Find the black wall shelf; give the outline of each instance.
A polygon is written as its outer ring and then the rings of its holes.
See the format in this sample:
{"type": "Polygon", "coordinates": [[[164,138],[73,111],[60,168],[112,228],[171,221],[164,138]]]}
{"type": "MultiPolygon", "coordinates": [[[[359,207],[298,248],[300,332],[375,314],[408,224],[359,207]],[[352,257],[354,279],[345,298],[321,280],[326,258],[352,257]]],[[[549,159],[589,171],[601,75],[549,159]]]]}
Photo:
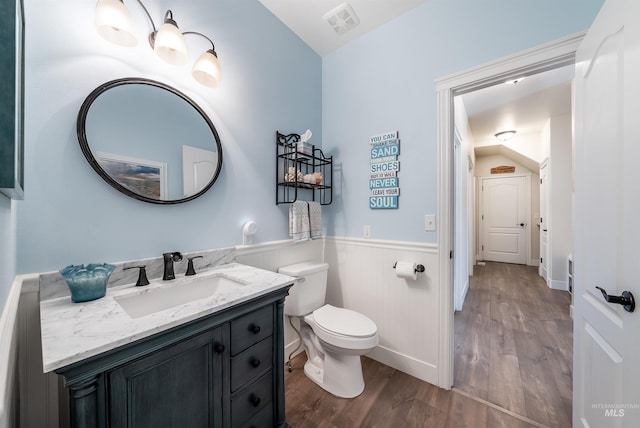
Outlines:
{"type": "Polygon", "coordinates": [[[299,146],[300,134],[282,134],[276,131],[276,145],[277,149],[276,164],[276,205],[287,203],[292,203],[298,200],[316,201],[323,205],[328,205],[332,203],[333,156],[325,156],[321,149],[317,148],[313,145],[303,147],[299,146]],[[314,182],[304,182],[304,176],[322,174],[322,182],[318,179],[314,182]]]}

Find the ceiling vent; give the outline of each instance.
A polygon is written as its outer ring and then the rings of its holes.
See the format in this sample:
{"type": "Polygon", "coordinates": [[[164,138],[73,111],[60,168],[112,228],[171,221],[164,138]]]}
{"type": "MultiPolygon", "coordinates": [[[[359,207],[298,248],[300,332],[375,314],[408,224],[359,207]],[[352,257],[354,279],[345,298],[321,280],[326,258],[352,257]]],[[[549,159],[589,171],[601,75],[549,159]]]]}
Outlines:
{"type": "Polygon", "coordinates": [[[342,3],[342,4],[323,15],[323,17],[337,34],[343,34],[357,26],[360,22],[358,17],[352,7],[352,6],[347,3],[342,3]]]}

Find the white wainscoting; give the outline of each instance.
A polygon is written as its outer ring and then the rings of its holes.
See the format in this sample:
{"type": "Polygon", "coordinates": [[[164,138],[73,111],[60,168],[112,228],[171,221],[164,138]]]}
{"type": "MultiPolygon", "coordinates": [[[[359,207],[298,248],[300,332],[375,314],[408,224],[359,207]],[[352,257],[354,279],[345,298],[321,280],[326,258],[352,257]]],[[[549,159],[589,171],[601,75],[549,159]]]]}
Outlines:
{"type": "Polygon", "coordinates": [[[19,406],[18,363],[18,329],[17,316],[21,282],[17,277],[11,286],[4,308],[0,308],[1,311],[0,316],[0,428],[13,428],[18,424],[19,418],[18,412],[19,406]]]}
{"type": "MultiPolygon", "coordinates": [[[[296,242],[290,240],[274,242],[263,244],[236,247],[236,261],[240,263],[276,272],[279,267],[306,261],[324,261],[324,238],[310,241],[296,242]]],[[[285,350],[285,361],[287,361],[290,355],[295,356],[303,350],[299,345],[300,341],[298,336],[291,327],[286,316],[284,324],[285,328],[284,336],[285,350]]],[[[294,325],[298,326],[297,320],[295,320],[294,325]]]]}
{"type": "Polygon", "coordinates": [[[59,405],[66,403],[65,391],[60,389],[62,380],[60,376],[52,372],[43,374],[40,320],[40,310],[39,275],[35,274],[24,278],[22,282],[18,314],[19,335],[20,401],[20,428],[56,428],[61,425],[65,426],[66,414],[59,415],[59,405]],[[62,397],[62,404],[58,399],[62,397]]]}
{"type": "Polygon", "coordinates": [[[331,237],[326,239],[325,259],[330,264],[327,297],[327,303],[364,313],[377,324],[380,341],[379,346],[369,354],[371,358],[433,384],[438,385],[440,298],[441,289],[437,245],[431,244],[331,237]],[[424,273],[419,273],[415,281],[398,278],[393,268],[395,261],[409,261],[423,264],[426,269],[424,273]]]}

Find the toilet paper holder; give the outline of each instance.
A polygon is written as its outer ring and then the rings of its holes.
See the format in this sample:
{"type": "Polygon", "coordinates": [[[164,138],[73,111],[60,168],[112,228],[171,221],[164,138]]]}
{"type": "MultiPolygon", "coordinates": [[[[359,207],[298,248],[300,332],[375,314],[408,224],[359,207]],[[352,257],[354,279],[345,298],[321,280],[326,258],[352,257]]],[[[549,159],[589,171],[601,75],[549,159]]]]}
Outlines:
{"type": "MultiPolygon", "coordinates": [[[[425,271],[425,269],[424,265],[420,264],[417,264],[415,270],[416,273],[420,273],[425,271]]],[[[396,268],[397,264],[397,262],[395,262],[393,266],[394,270],[396,268]]]]}

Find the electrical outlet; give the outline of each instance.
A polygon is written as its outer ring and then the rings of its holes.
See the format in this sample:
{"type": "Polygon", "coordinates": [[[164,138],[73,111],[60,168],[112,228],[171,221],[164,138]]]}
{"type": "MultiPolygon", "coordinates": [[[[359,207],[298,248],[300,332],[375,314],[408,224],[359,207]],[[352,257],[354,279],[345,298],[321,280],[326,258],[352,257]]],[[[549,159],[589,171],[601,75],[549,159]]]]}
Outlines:
{"type": "Polygon", "coordinates": [[[424,216],[425,227],[425,231],[435,231],[436,229],[436,216],[432,214],[428,214],[424,216]]]}
{"type": "Polygon", "coordinates": [[[369,225],[364,225],[363,230],[363,237],[369,239],[371,238],[371,226],[369,225]]]}

